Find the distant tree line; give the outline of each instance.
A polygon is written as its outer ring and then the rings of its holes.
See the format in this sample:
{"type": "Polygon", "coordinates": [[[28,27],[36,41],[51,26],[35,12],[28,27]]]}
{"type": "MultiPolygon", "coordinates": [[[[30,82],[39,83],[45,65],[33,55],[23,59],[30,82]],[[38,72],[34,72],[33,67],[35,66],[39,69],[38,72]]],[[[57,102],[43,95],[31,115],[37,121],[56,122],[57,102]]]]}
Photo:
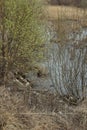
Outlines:
{"type": "Polygon", "coordinates": [[[87,8],[87,1],[85,0],[49,0],[49,3],[53,5],[72,5],[80,7],[82,7],[86,6],[87,8]]]}

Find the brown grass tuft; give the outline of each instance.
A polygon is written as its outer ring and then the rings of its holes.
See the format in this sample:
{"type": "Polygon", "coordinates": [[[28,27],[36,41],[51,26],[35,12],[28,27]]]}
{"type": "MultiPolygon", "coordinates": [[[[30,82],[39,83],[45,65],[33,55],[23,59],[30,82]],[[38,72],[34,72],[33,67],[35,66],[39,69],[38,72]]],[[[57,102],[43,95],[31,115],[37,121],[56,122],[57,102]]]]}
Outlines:
{"type": "Polygon", "coordinates": [[[31,106],[25,104],[24,101],[23,96],[23,92],[19,92],[17,91],[13,92],[3,86],[1,86],[0,89],[0,130],[76,130],[86,130],[87,126],[87,111],[86,107],[87,101],[84,101],[80,106],[74,107],[69,106],[65,103],[58,97],[56,97],[56,95],[44,90],[42,91],[32,90],[31,99],[31,106]]]}

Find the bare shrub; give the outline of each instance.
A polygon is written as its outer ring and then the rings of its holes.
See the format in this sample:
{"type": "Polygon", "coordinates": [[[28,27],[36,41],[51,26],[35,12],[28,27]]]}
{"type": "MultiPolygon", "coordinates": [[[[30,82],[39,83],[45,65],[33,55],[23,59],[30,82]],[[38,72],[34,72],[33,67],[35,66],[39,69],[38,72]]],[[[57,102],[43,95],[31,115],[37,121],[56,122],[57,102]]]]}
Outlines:
{"type": "MultiPolygon", "coordinates": [[[[79,20],[79,15],[77,15],[76,22],[73,16],[72,19],[72,20],[66,18],[66,17],[63,13],[59,12],[61,13],[57,16],[62,16],[58,18],[57,23],[57,38],[56,38],[58,42],[55,44],[54,42],[51,46],[50,50],[48,51],[50,59],[49,62],[50,73],[51,79],[53,83],[55,89],[58,94],[62,96],[69,102],[73,104],[76,104],[83,100],[86,96],[86,91],[87,81],[86,83],[87,75],[87,46],[86,41],[87,33],[86,35],[87,30],[83,28],[83,26],[79,20]]],[[[77,10],[78,12],[76,13],[79,13],[79,10],[77,10]]]]}

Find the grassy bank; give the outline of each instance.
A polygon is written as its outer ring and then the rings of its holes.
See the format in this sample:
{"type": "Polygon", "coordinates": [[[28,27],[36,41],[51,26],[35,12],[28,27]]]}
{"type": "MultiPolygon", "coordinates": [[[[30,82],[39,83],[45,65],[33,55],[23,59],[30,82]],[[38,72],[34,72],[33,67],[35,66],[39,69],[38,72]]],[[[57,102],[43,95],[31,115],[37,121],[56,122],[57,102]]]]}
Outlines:
{"type": "Polygon", "coordinates": [[[61,6],[46,6],[46,9],[48,13],[47,12],[47,16],[48,20],[50,20],[57,23],[59,19],[60,20],[63,20],[65,23],[68,19],[68,21],[76,23],[76,22],[82,26],[85,27],[87,27],[87,9],[84,10],[84,9],[79,8],[75,7],[61,6]]]}
{"type": "Polygon", "coordinates": [[[86,130],[87,126],[87,101],[85,101],[79,106],[72,106],[72,107],[66,103],[61,99],[60,98],[56,98],[56,95],[53,94],[44,90],[43,91],[39,91],[33,90],[31,94],[31,105],[25,103],[23,97],[24,96],[23,93],[25,92],[16,90],[14,91],[3,87],[5,86],[0,86],[0,130],[41,130],[86,130]]]}
{"type": "Polygon", "coordinates": [[[76,34],[80,32],[82,28],[87,28],[87,9],[77,8],[78,7],[64,6],[46,6],[46,12],[47,10],[46,14],[48,21],[51,21],[55,31],[56,31],[59,37],[57,40],[53,40],[57,42],[61,41],[63,44],[69,40],[65,38],[69,35],[68,34],[72,33],[76,34]]]}
{"type": "Polygon", "coordinates": [[[49,15],[49,18],[56,20],[57,20],[59,16],[60,19],[61,15],[66,17],[66,19],[77,20],[79,16],[79,19],[81,19],[85,17],[86,15],[87,17],[87,11],[86,9],[84,13],[84,9],[74,7],[62,6],[48,6],[46,7],[49,15]]]}

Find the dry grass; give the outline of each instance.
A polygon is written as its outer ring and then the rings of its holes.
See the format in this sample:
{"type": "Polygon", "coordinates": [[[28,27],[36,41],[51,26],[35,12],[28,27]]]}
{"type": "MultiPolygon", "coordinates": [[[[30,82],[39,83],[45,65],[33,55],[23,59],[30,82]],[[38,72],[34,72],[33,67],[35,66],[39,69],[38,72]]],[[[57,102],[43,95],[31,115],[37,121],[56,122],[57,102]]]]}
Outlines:
{"type": "Polygon", "coordinates": [[[72,30],[76,30],[81,28],[82,27],[87,27],[87,10],[85,9],[86,10],[79,8],[74,7],[60,6],[46,6],[47,13],[46,11],[46,13],[48,20],[53,22],[57,29],[59,25],[60,27],[66,29],[64,30],[63,31],[63,32],[68,30],[68,28],[72,30]]]}
{"type": "Polygon", "coordinates": [[[73,110],[72,120],[73,128],[77,130],[87,130],[87,99],[85,100],[78,106],[73,110]]]}
{"type": "Polygon", "coordinates": [[[79,8],[74,7],[60,6],[47,6],[46,9],[47,9],[49,18],[53,20],[57,20],[57,19],[62,17],[62,18],[66,19],[64,18],[72,20],[76,20],[79,19],[77,18],[82,19],[87,16],[87,9],[84,13],[84,10],[79,8]]]}
{"type": "MultiPolygon", "coordinates": [[[[56,31],[58,35],[58,38],[54,39],[52,39],[52,42],[61,43],[61,46],[63,43],[63,45],[67,44],[69,40],[68,35],[72,33],[75,34],[79,33],[82,28],[87,28],[87,9],[83,10],[85,9],[78,8],[76,7],[58,6],[46,6],[47,14],[46,12],[48,20],[52,22],[53,24],[54,31],[56,31]]],[[[74,40],[73,38],[72,40],[74,40]]]]}
{"type": "Polygon", "coordinates": [[[3,86],[1,86],[0,89],[0,130],[86,130],[87,126],[87,110],[84,111],[84,110],[80,108],[87,108],[86,104],[87,104],[86,102],[82,102],[84,103],[77,107],[75,107],[66,105],[63,101],[51,93],[44,91],[35,91],[37,90],[32,91],[31,98],[32,105],[31,107],[30,105],[31,109],[29,109],[29,106],[25,104],[23,98],[23,92],[19,92],[17,91],[13,92],[3,86]]]}
{"type": "MultiPolygon", "coordinates": [[[[33,103],[33,100],[35,100],[33,97],[31,98],[33,104],[32,105],[31,109],[30,110],[28,104],[25,104],[23,96],[23,92],[14,91],[16,92],[11,91],[3,86],[1,86],[0,89],[0,130],[57,130],[67,130],[68,128],[68,122],[63,118],[62,118],[55,113],[53,113],[50,111],[46,112],[46,109],[44,109],[44,112],[40,111],[39,106],[43,104],[39,102],[41,102],[43,101],[43,97],[44,97],[44,102],[45,101],[50,99],[47,98],[47,92],[42,98],[41,95],[36,92],[34,91],[31,96],[34,96],[35,94],[36,93],[36,97],[38,101],[36,102],[38,103],[37,105],[35,101],[33,103]],[[38,105],[38,110],[36,110],[35,106],[36,106],[38,105]],[[40,100],[40,96],[41,98],[40,100]]],[[[48,110],[48,105],[47,108],[48,110]]],[[[48,104],[44,104],[46,105],[48,104]]],[[[44,107],[44,105],[42,106],[44,107]]],[[[45,107],[46,108],[46,106],[45,107]]]]}

